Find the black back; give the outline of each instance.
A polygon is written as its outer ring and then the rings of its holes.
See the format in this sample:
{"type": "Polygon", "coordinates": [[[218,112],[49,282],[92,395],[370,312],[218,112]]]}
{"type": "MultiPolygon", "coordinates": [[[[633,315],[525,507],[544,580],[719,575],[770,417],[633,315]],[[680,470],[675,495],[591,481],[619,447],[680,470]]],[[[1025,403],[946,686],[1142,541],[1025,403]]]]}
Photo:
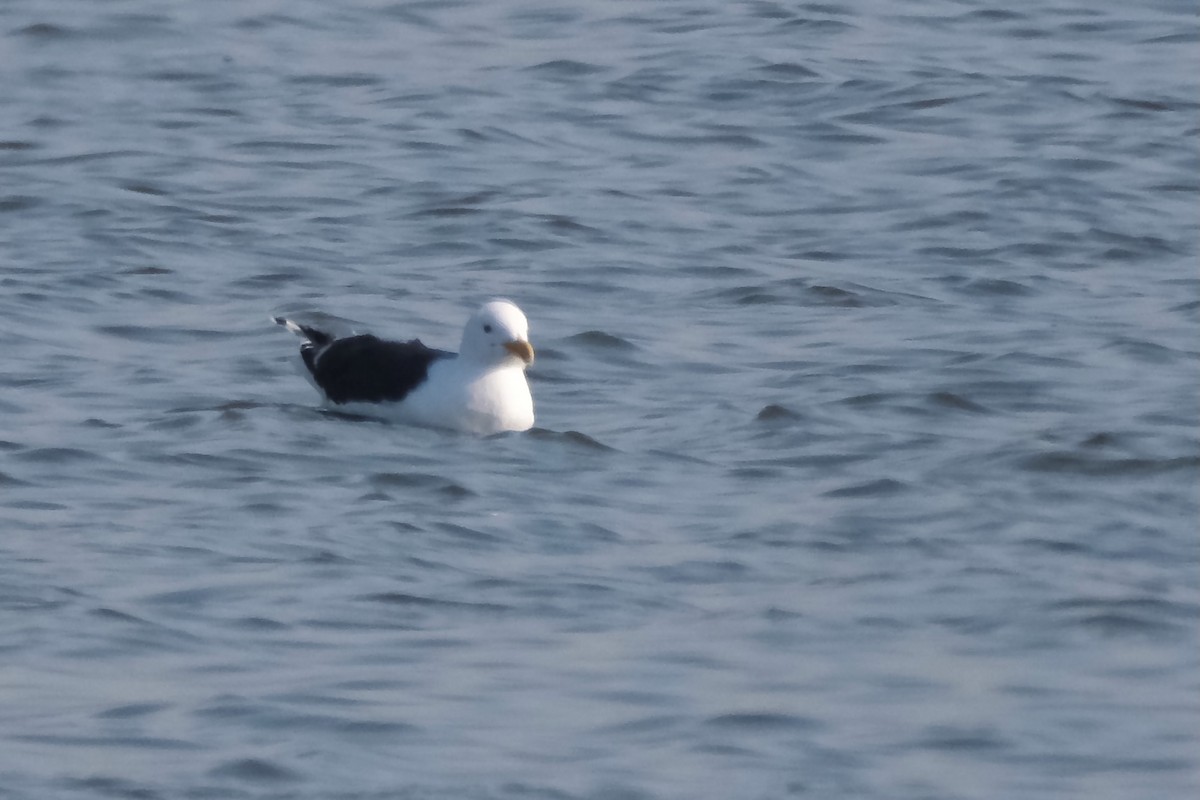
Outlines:
{"type": "Polygon", "coordinates": [[[427,347],[417,339],[407,342],[384,341],[372,335],[359,335],[334,341],[323,349],[306,343],[301,349],[303,360],[317,383],[333,403],[400,401],[426,378],[430,365],[437,359],[451,357],[455,354],[427,347]]]}

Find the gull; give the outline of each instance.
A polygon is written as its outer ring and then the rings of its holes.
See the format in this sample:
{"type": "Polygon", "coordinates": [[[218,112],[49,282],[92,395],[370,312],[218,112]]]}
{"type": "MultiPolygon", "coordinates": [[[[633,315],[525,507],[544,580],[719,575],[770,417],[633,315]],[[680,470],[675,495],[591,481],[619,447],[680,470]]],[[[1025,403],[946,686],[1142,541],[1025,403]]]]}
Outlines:
{"type": "Polygon", "coordinates": [[[512,301],[497,299],[483,304],[466,322],[458,354],[425,346],[418,338],[405,342],[384,340],[368,333],[340,338],[313,327],[279,316],[272,320],[303,338],[299,353],[312,383],[322,392],[327,403],[345,412],[485,435],[508,431],[527,431],[534,423],[533,402],[524,370],[534,361],[534,351],[528,339],[528,323],[522,311],[512,301]]]}

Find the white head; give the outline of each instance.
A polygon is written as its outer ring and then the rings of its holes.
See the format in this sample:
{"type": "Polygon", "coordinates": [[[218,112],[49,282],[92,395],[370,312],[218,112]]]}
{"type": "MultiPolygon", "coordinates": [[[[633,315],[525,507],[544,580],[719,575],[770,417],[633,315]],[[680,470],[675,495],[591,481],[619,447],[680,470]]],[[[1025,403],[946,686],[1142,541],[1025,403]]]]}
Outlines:
{"type": "Polygon", "coordinates": [[[485,304],[473,314],[465,327],[460,347],[460,358],[486,364],[518,366],[523,369],[534,361],[534,352],[528,340],[528,323],[525,316],[515,304],[506,300],[494,300],[485,304]]]}

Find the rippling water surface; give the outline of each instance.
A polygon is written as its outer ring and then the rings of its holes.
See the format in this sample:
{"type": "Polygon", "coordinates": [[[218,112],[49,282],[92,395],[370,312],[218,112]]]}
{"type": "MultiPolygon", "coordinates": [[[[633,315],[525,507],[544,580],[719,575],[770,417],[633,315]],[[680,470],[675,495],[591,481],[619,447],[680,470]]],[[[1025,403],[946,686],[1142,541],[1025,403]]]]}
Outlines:
{"type": "Polygon", "coordinates": [[[1189,2],[570,2],[5,0],[0,14],[0,716],[0,798],[1188,798],[1200,786],[1198,438],[1200,359],[1198,20],[1189,2]],[[469,309],[496,294],[517,299],[532,320],[538,429],[485,440],[328,414],[295,370],[295,340],[268,322],[270,313],[324,311],[376,332],[453,348],[469,309]]]}

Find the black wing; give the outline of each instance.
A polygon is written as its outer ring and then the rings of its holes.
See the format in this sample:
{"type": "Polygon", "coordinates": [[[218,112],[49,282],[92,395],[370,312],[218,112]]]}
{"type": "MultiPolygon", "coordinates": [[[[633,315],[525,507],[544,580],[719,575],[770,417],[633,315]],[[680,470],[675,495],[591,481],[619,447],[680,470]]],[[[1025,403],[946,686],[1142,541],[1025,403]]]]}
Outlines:
{"type": "Polygon", "coordinates": [[[304,353],[304,360],[317,383],[333,403],[399,401],[426,379],[430,365],[437,359],[454,356],[448,352],[427,347],[418,340],[403,342],[384,341],[372,335],[359,335],[334,341],[317,353],[304,353]]]}

